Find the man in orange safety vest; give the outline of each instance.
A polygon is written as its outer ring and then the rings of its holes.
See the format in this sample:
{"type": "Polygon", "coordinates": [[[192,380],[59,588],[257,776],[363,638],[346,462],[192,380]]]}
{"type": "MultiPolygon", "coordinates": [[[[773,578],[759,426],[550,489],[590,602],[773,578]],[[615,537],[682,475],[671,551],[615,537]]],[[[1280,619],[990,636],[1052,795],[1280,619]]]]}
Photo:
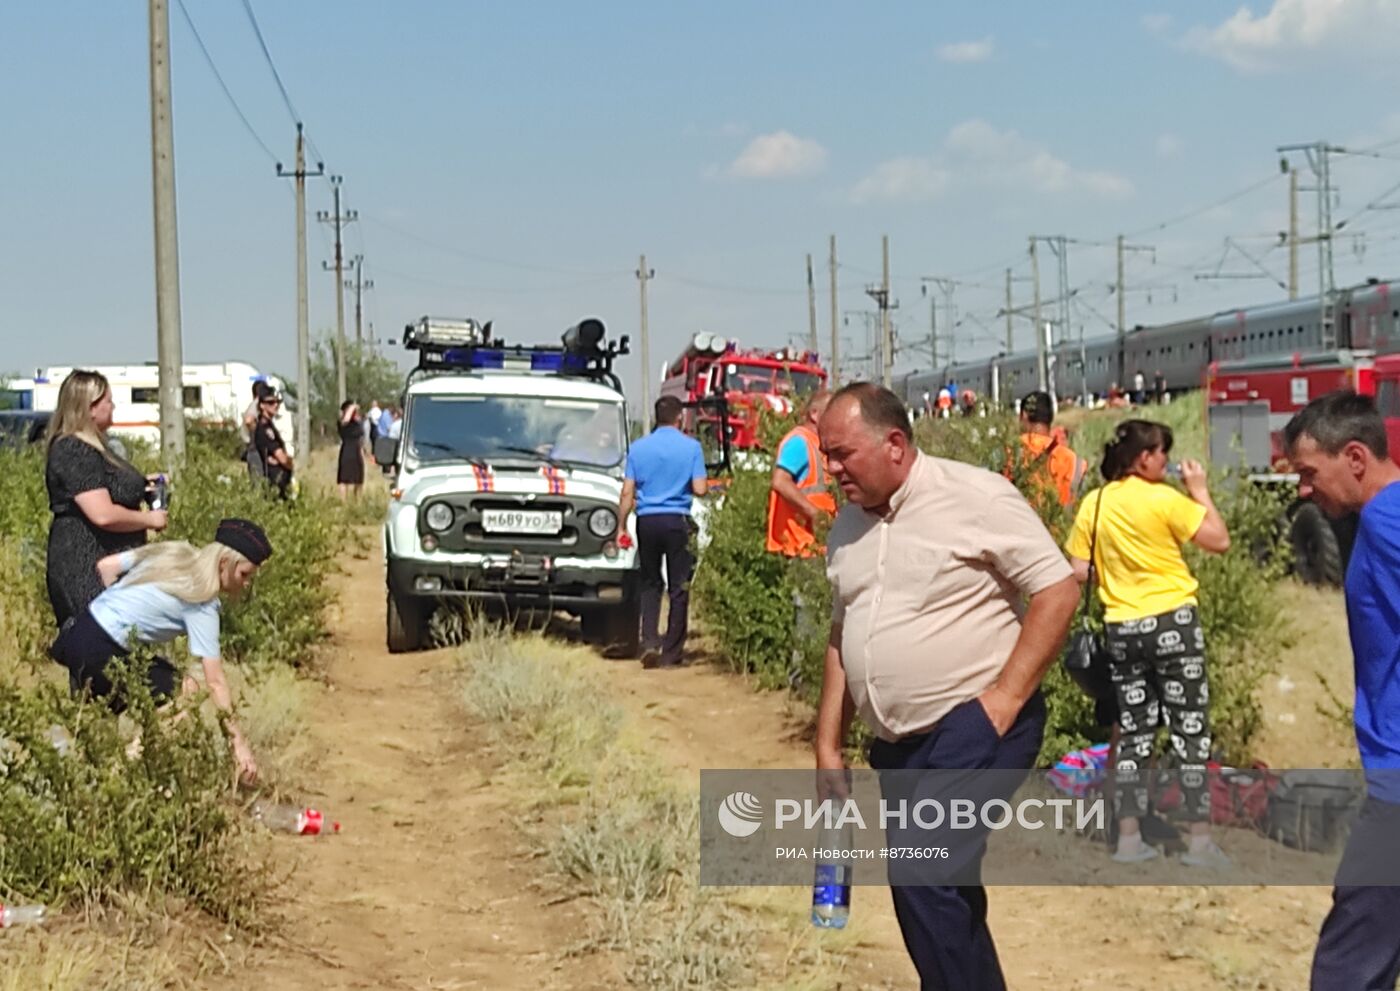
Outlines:
{"type": "Polygon", "coordinates": [[[836,512],[835,498],[830,491],[824,458],[821,453],[816,425],[828,405],[830,393],[819,392],[809,397],[805,407],[802,422],[785,436],[779,445],[770,483],[766,545],[768,551],[792,557],[807,557],[820,552],[815,533],[817,521],[836,512]]]}

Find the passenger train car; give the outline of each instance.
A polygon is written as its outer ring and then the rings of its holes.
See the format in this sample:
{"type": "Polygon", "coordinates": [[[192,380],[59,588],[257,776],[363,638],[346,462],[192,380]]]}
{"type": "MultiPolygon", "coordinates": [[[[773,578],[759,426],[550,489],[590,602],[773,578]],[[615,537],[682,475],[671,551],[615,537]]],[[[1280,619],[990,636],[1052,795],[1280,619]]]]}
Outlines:
{"type": "MultiPolygon", "coordinates": [[[[1159,372],[1172,394],[1201,388],[1208,365],[1216,361],[1310,353],[1330,348],[1347,348],[1385,353],[1400,352],[1400,282],[1373,280],[1335,293],[1335,333],[1333,342],[1325,342],[1318,296],[1219,312],[1214,315],[1149,327],[1138,326],[1124,335],[1121,347],[1117,336],[1087,340],[1082,353],[1078,341],[1057,343],[1049,356],[1057,394],[1064,397],[1084,393],[1105,396],[1115,384],[1128,390],[1139,370],[1149,387],[1159,372]]],[[[978,397],[1009,405],[1039,385],[1034,350],[947,365],[941,369],[913,371],[896,379],[896,390],[911,407],[920,407],[925,390],[933,396],[945,385],[954,384],[959,391],[971,389],[978,397]]]]}

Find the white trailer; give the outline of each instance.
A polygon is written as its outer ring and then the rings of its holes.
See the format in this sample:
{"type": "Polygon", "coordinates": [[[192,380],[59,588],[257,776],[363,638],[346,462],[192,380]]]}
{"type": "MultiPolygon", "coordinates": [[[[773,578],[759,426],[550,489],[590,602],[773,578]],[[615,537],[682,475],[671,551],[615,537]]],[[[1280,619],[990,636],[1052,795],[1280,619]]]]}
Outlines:
{"type": "MultiPolygon", "coordinates": [[[[262,373],[251,364],[236,362],[183,365],[183,404],[188,418],[200,421],[236,425],[252,399],[252,386],[255,381],[265,381],[281,393],[285,384],[277,376],[262,373]]],[[[159,444],[159,377],[157,364],[149,363],[136,365],[96,366],[86,369],[103,374],[109,381],[115,406],[112,432],[159,444]]],[[[42,411],[55,410],[61,384],[74,369],[66,365],[38,369],[34,378],[10,380],[7,392],[17,394],[21,407],[42,411]]],[[[293,456],[297,440],[293,428],[293,405],[285,401],[275,422],[293,456]]]]}

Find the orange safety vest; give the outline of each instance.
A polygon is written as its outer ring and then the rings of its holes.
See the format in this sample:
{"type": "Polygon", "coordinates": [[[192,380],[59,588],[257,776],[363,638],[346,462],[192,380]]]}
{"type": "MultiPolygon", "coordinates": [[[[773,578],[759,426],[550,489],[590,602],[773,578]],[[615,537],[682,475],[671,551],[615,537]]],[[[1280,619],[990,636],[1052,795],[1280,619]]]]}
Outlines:
{"type": "MultiPolygon", "coordinates": [[[[822,551],[804,518],[776,491],[770,490],[765,550],[793,557],[799,556],[806,557],[822,551]]],[[[812,505],[829,513],[835,513],[835,498],[829,490],[825,461],[820,451],[817,434],[811,427],[803,425],[795,428],[784,437],[778,448],[794,437],[801,438],[807,447],[808,463],[807,477],[798,487],[802,495],[812,505]]]]}
{"type": "Polygon", "coordinates": [[[1025,451],[1024,463],[1040,471],[1046,472],[1055,488],[1061,505],[1068,506],[1073,500],[1079,460],[1070,447],[1058,437],[1023,432],[1019,438],[1025,451]]]}

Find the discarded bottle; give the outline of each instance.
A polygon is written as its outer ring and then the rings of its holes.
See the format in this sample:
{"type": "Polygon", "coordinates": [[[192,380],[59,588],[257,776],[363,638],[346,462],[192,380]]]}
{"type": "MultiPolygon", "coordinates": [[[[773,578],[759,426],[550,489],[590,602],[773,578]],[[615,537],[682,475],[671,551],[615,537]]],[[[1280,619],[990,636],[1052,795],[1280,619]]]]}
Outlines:
{"type": "Polygon", "coordinates": [[[46,909],[44,905],[12,906],[0,904],[0,929],[18,926],[39,924],[45,920],[46,909]]]}
{"type": "Polygon", "coordinates": [[[338,821],[327,820],[322,812],[313,808],[304,808],[293,805],[281,804],[256,804],[252,811],[253,817],[271,831],[299,835],[333,835],[340,833],[341,825],[338,821]]]}
{"type": "Polygon", "coordinates": [[[821,843],[822,848],[818,855],[813,890],[811,920],[815,927],[840,929],[845,927],[850,912],[852,869],[850,854],[853,843],[853,833],[849,826],[841,830],[830,829],[823,832],[821,843]]]}
{"type": "Polygon", "coordinates": [[[160,474],[155,479],[150,497],[150,509],[155,510],[169,510],[169,488],[167,479],[164,474],[160,474]]]}
{"type": "Polygon", "coordinates": [[[52,724],[47,732],[47,737],[54,748],[61,756],[65,756],[71,751],[73,744],[73,738],[63,726],[56,724],[52,724]]]}

